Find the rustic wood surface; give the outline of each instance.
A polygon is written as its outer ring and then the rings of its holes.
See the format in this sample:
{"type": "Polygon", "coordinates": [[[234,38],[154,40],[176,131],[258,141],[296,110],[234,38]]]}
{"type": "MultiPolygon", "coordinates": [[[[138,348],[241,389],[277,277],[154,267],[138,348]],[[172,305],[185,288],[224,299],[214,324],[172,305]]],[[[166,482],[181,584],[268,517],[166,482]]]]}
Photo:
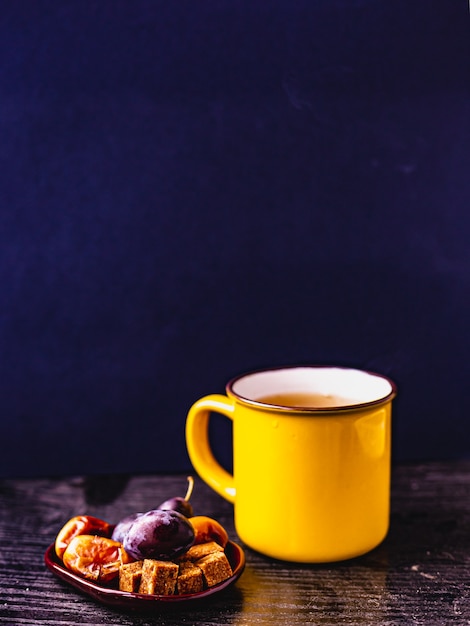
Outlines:
{"type": "MultiPolygon", "coordinates": [[[[4,480],[0,482],[0,623],[12,625],[56,625],[65,626],[109,624],[143,626],[149,624],[254,625],[258,624],[325,625],[470,625],[470,461],[453,463],[437,463],[395,467],[393,473],[391,530],[385,542],[371,553],[356,560],[332,565],[302,566],[272,561],[246,548],[247,568],[235,585],[201,604],[183,605],[170,609],[158,609],[147,615],[120,612],[102,605],[58,580],[44,565],[44,553],[65,521],[74,515],[88,513],[114,522],[131,512],[148,510],[172,495],[184,495],[187,476],[115,476],[4,480]]],[[[231,540],[238,541],[234,531],[232,508],[197,478],[192,501],[196,513],[213,516],[228,528],[231,540]]],[[[269,524],[269,505],[260,497],[260,509],[253,514],[265,516],[269,524]]]]}

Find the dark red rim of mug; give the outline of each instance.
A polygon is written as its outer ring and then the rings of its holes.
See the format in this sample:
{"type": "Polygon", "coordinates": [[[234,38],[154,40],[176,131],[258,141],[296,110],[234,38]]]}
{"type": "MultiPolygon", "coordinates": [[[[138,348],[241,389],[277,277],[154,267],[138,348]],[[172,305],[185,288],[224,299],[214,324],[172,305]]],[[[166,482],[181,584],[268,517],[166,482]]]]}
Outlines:
{"type": "Polygon", "coordinates": [[[388,403],[397,395],[397,386],[388,376],[364,369],[344,366],[328,365],[289,365],[285,366],[277,366],[259,369],[243,373],[234,377],[227,383],[226,388],[227,394],[243,403],[256,408],[264,409],[269,408],[273,410],[281,412],[318,413],[325,413],[352,412],[388,403]],[[242,396],[233,390],[234,384],[240,380],[249,376],[262,373],[283,370],[292,370],[295,369],[340,369],[350,371],[356,371],[385,380],[390,384],[391,388],[390,393],[383,397],[372,401],[350,405],[335,406],[327,407],[292,407],[265,403],[242,396]]]}

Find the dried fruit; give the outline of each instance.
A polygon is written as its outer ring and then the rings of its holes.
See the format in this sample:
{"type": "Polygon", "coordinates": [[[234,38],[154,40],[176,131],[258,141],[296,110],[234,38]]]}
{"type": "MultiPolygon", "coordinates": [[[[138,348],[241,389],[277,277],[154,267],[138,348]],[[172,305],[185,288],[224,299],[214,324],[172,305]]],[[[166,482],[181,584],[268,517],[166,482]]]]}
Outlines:
{"type": "Polygon", "coordinates": [[[216,520],[206,516],[195,516],[189,520],[194,529],[195,534],[194,545],[212,541],[216,541],[221,546],[225,548],[228,541],[228,534],[224,527],[216,520]]]}
{"type": "Polygon", "coordinates": [[[62,558],[65,551],[71,540],[78,535],[94,535],[109,536],[111,532],[111,525],[100,519],[95,517],[83,515],[84,516],[76,516],[72,518],[62,527],[57,536],[55,543],[55,550],[58,557],[62,558]]]}
{"type": "Polygon", "coordinates": [[[63,554],[63,564],[70,570],[88,579],[100,582],[107,582],[118,576],[121,565],[131,562],[132,558],[126,552],[121,543],[114,541],[110,538],[94,535],[77,535],[71,540],[63,554]]]}

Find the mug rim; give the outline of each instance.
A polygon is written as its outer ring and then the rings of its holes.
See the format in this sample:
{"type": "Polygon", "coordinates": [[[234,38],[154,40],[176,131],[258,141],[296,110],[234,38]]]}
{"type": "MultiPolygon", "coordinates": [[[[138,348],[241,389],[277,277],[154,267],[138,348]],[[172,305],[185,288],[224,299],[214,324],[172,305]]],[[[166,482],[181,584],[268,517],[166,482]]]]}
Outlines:
{"type": "Polygon", "coordinates": [[[364,410],[364,408],[375,407],[392,401],[397,396],[397,386],[395,382],[387,376],[377,372],[356,367],[352,367],[339,365],[305,364],[297,365],[283,365],[267,367],[244,372],[232,378],[226,385],[226,393],[243,404],[256,408],[288,413],[326,414],[351,412],[364,410]],[[273,372],[281,370],[294,370],[296,369],[307,369],[340,370],[360,373],[383,380],[390,385],[390,392],[384,396],[376,399],[362,402],[334,406],[316,407],[291,406],[272,404],[246,397],[238,393],[234,389],[234,385],[238,382],[247,377],[259,374],[273,372]]]}

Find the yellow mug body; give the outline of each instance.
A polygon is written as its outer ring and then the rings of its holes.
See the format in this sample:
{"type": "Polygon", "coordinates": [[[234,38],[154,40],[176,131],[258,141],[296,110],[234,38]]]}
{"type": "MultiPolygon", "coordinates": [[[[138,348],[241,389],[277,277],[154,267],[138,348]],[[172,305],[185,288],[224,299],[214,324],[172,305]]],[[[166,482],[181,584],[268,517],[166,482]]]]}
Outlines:
{"type": "Polygon", "coordinates": [[[196,402],[189,410],[186,427],[186,437],[189,456],[196,471],[215,491],[234,504],[235,526],[240,539],[249,547],[273,558],[296,562],[330,562],[356,557],[376,547],[386,536],[389,524],[391,445],[391,402],[397,391],[389,378],[355,369],[311,366],[281,368],[250,373],[232,380],[226,387],[227,395],[209,395],[196,402]],[[211,412],[221,413],[233,421],[233,476],[220,466],[211,449],[207,432],[211,412]]]}

